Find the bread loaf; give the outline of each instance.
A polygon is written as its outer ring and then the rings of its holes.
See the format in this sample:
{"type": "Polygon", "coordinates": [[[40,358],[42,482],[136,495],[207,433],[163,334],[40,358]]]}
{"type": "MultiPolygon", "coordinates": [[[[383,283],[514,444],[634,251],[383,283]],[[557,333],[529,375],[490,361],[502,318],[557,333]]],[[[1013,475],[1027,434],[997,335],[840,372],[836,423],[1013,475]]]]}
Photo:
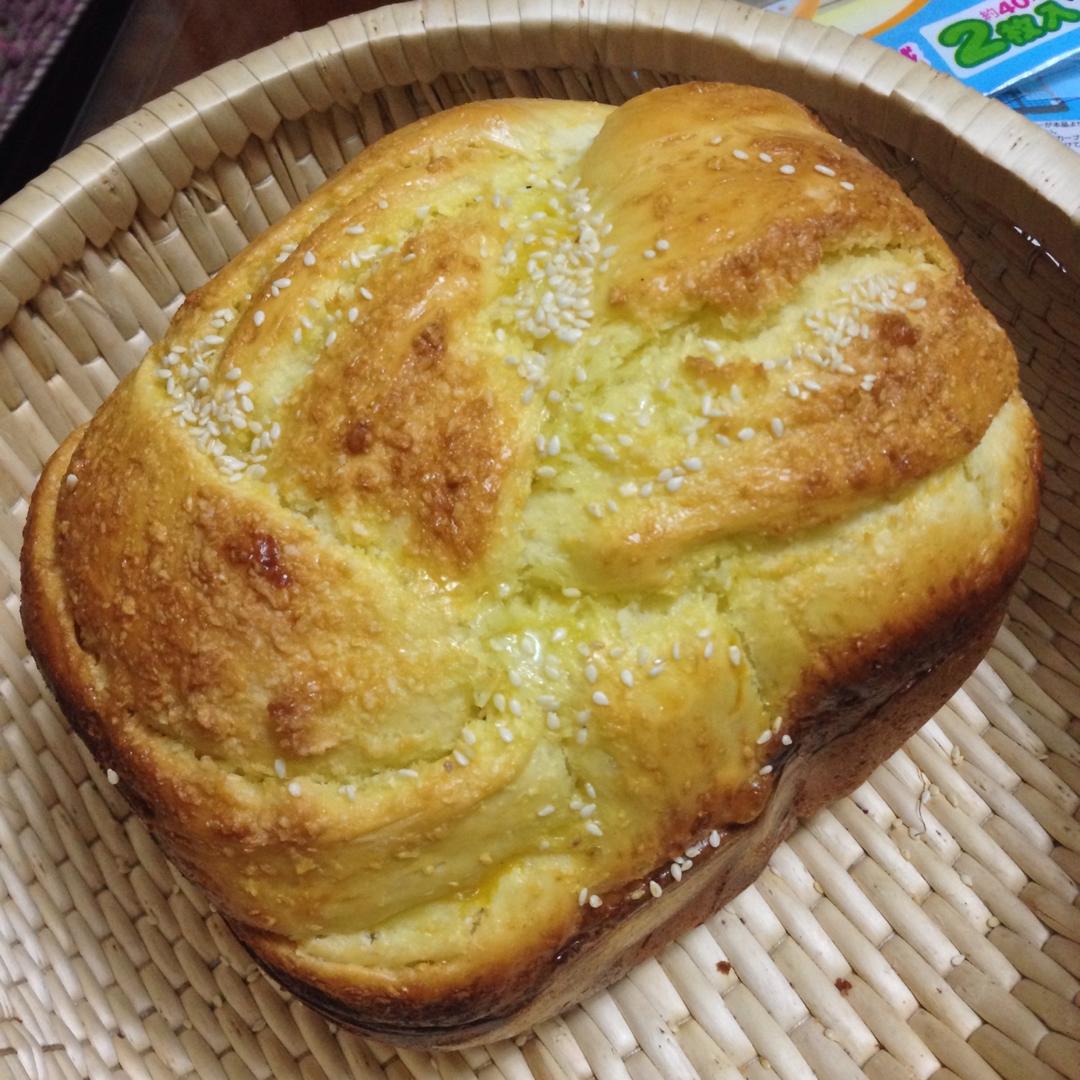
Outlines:
{"type": "Polygon", "coordinates": [[[854,788],[943,702],[977,663],[995,631],[1036,522],[1040,446],[1007,337],[973,296],[952,253],[898,186],[789,99],[758,88],[694,83],[648,93],[619,106],[528,99],[480,102],[430,116],[377,142],[185,300],[162,341],[50,461],[33,498],[23,555],[23,616],[30,646],[65,714],[178,865],[204,887],[250,950],[283,984],[343,1023],[400,1043],[458,1045],[515,1034],[613,978],[745,887],[800,818],[854,788]]]}

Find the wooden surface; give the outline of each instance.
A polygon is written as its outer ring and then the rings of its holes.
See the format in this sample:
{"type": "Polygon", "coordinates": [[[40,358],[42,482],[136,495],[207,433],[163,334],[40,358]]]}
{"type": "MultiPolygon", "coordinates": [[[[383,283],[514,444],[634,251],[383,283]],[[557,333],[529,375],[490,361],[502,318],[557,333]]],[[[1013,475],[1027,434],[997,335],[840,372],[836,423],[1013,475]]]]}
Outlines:
{"type": "MultiPolygon", "coordinates": [[[[37,79],[28,99],[19,106],[12,117],[0,143],[0,200],[8,198],[45,170],[59,156],[74,122],[96,81],[133,0],[90,0],[80,14],[69,12],[72,20],[66,27],[66,37],[37,79]]],[[[11,33],[11,26],[5,23],[5,10],[19,11],[23,5],[29,6],[34,0],[0,0],[0,37],[11,33]]],[[[53,28],[57,35],[65,31],[65,27],[58,23],[53,28]]]]}
{"type": "Polygon", "coordinates": [[[132,7],[103,64],[97,80],[66,140],[66,149],[73,149],[95,132],[125,116],[149,100],[223,62],[269,44],[293,32],[323,25],[331,20],[379,6],[378,0],[185,0],[139,0],[132,7]]]}

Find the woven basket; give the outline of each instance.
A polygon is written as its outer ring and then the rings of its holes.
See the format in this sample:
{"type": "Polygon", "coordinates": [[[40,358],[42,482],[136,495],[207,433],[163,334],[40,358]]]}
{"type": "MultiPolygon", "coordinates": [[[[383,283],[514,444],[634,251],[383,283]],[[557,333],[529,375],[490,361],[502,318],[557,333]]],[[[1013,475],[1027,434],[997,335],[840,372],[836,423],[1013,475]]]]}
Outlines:
{"type": "Polygon", "coordinates": [[[382,9],[293,37],[181,86],[67,156],[0,210],[0,761],[0,1077],[387,1077],[396,1080],[707,1077],[1042,1078],[1080,1075],[1080,826],[1080,373],[1072,355],[1080,342],[1080,264],[1080,160],[1009,110],[863,40],[726,3],[613,4],[572,0],[450,0],[382,9]],[[28,657],[18,619],[18,553],[28,498],[44,461],[73,425],[84,422],[165,327],[179,300],[372,140],[420,115],[471,99],[510,95],[592,98],[617,103],[641,90],[693,76],[771,85],[807,103],[903,184],[954,246],[981,298],[1008,329],[1022,359],[1024,389],[1043,427],[1047,468],[1041,532],[994,649],[962,691],[855,794],[818,815],[779,849],[759,881],[724,910],[612,987],[520,1040],[447,1055],[401,1050],[340,1031],[263,978],[197,889],[175,872],[60,719],[28,657]]]}

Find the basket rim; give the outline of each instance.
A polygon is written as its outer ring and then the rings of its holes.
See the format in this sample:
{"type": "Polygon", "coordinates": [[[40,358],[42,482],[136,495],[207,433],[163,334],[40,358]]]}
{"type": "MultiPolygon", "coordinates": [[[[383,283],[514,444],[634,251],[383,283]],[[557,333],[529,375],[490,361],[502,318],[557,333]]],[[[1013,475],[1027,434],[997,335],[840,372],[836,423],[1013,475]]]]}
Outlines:
{"type": "Polygon", "coordinates": [[[177,191],[222,155],[235,156],[251,134],[268,138],[283,121],[338,104],[348,107],[372,90],[432,80],[441,74],[477,68],[513,70],[571,66],[644,67],[692,78],[750,82],[772,87],[887,142],[963,192],[993,204],[1016,227],[1045,243],[1066,269],[1080,270],[1080,157],[1029,120],[953,78],[877,44],[838,29],[746,6],[736,0],[670,0],[663,6],[635,0],[411,0],[344,17],[286,38],[209,70],[162,95],[88,139],[0,205],[0,330],[54,276],[81,257],[87,241],[101,248],[135,220],[141,203],[153,214],[164,214],[177,191]],[[154,154],[168,143],[183,154],[154,154]]]}

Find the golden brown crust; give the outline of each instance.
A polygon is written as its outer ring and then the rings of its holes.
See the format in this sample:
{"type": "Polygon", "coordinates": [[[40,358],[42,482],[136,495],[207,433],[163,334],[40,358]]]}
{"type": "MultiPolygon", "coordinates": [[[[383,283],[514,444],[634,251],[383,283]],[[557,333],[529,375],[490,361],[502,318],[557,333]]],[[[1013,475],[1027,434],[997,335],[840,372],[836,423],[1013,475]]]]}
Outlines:
{"type": "Polygon", "coordinates": [[[177,862],[205,886],[255,954],[297,992],[359,1029],[440,1046],[509,1034],[575,999],[701,918],[749,881],[797,819],[852,788],[950,693],[980,656],[1027,550],[1036,515],[1038,441],[1006,337],[975,301],[945,245],[897,187],[788,100],[765,91],[703,83],[645,95],[617,109],[569,102],[491,102],[437,115],[381,141],[187,300],[162,344],[49,462],[32,502],[23,555],[23,614],[29,643],[64,711],[177,862]]]}

